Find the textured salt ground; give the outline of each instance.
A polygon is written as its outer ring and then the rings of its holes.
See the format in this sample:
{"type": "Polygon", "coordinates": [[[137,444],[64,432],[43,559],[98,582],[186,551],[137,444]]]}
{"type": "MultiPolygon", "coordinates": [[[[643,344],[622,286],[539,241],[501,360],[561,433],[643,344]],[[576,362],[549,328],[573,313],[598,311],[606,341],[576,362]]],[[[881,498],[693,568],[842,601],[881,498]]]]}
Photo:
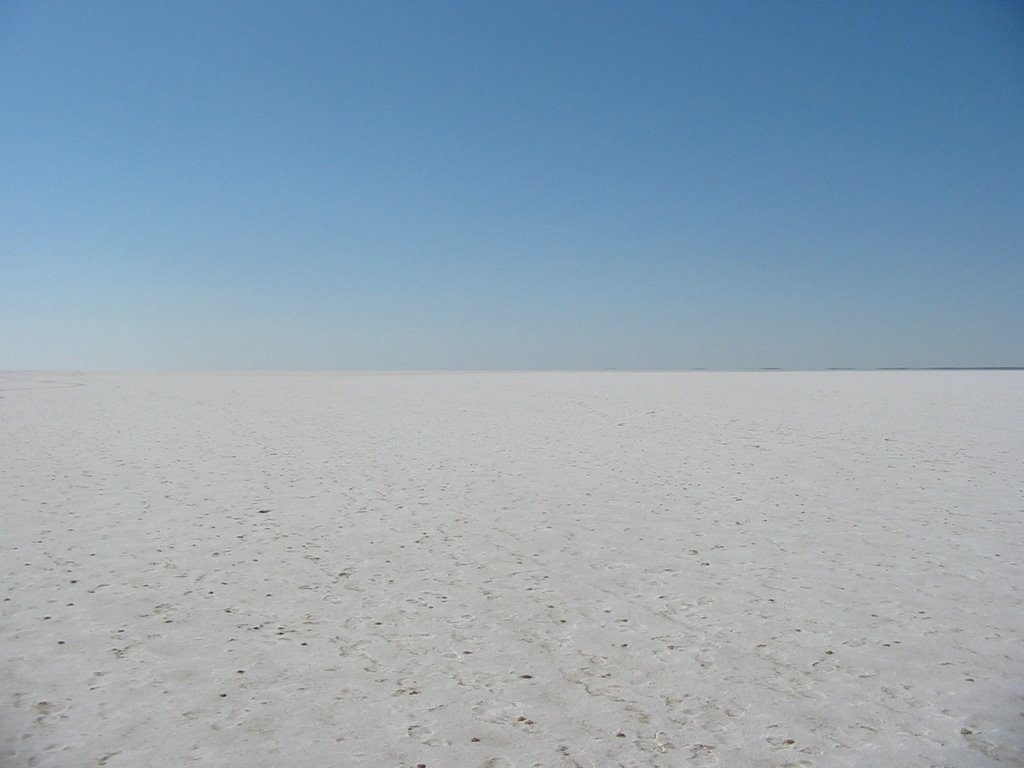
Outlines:
{"type": "Polygon", "coordinates": [[[15,766],[625,766],[1009,766],[1024,762],[1024,374],[999,372],[742,374],[98,375],[0,374],[0,763],[15,766]]]}

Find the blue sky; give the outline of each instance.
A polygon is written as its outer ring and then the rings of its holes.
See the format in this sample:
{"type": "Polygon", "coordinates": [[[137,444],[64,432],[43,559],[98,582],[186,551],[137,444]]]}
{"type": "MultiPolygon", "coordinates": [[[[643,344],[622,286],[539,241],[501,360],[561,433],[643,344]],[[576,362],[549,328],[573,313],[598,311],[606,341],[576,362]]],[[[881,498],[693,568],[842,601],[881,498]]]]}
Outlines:
{"type": "Polygon", "coordinates": [[[1024,364],[1024,9],[1016,2],[466,2],[126,3],[65,1],[0,3],[0,369],[790,368],[1024,364]]]}

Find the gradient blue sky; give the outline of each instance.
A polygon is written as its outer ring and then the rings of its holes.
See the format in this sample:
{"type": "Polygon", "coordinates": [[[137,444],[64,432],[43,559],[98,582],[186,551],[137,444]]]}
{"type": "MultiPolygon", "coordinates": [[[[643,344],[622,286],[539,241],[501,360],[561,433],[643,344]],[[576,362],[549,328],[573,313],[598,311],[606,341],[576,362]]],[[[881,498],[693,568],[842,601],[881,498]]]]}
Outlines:
{"type": "Polygon", "coordinates": [[[711,368],[1024,364],[1024,5],[1017,2],[479,2],[0,2],[0,369],[711,368]]]}

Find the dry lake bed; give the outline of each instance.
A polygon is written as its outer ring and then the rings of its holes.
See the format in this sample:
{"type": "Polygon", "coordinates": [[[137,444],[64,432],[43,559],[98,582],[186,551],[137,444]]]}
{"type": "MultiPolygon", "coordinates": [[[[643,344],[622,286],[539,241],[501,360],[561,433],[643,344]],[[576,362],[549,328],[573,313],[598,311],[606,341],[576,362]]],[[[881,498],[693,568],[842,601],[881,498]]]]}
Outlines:
{"type": "Polygon", "coordinates": [[[506,768],[536,766],[879,766],[1019,766],[1024,764],[1024,372],[635,373],[553,373],[100,375],[0,374],[0,760],[3,766],[186,766],[506,768]]]}

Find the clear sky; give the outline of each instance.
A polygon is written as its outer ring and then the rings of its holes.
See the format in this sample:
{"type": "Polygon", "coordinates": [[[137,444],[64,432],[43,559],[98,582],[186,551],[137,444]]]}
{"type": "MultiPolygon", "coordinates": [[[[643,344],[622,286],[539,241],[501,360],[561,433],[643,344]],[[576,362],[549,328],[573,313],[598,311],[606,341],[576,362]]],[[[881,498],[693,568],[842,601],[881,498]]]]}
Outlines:
{"type": "Polygon", "coordinates": [[[899,2],[427,2],[101,2],[0,0],[0,369],[724,368],[1024,365],[1024,3],[988,0],[899,2]]]}

